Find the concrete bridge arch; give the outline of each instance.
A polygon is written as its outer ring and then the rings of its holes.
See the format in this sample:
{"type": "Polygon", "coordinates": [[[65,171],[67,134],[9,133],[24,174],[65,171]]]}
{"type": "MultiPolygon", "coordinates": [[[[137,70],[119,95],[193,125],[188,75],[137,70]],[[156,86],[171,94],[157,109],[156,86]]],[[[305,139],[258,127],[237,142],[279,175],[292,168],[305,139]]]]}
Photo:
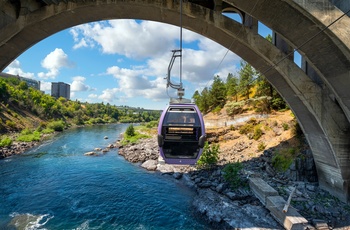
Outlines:
{"type": "MultiPolygon", "coordinates": [[[[290,0],[286,1],[276,0],[214,0],[210,1],[190,0],[183,4],[183,23],[184,27],[216,41],[240,56],[265,75],[270,82],[286,100],[295,114],[305,134],[313,153],[321,187],[344,201],[350,201],[350,69],[350,17],[346,14],[350,4],[333,1],[337,6],[328,0],[290,0]],[[274,31],[274,44],[268,42],[257,33],[259,20],[274,31]],[[222,12],[234,10],[242,16],[242,25],[222,15],[222,12]],[[293,52],[296,48],[303,57],[303,65],[300,69],[293,61],[293,52]],[[335,20],[334,24],[328,27],[335,20]]],[[[9,0],[0,2],[0,70],[2,70],[24,51],[43,39],[59,31],[79,24],[106,19],[139,19],[157,21],[177,25],[179,21],[179,2],[172,0],[52,0],[9,0]]]]}

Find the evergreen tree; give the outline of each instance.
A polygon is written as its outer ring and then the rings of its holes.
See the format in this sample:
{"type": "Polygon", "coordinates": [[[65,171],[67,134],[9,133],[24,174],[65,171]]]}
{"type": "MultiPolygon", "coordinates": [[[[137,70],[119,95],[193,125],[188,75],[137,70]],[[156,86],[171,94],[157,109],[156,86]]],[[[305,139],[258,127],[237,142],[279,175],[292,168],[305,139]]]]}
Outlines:
{"type": "Polygon", "coordinates": [[[234,96],[237,103],[238,97],[238,78],[231,73],[229,73],[227,77],[226,82],[227,95],[228,97],[232,97],[234,96]]]}
{"type": "Polygon", "coordinates": [[[226,88],[225,84],[218,75],[214,77],[214,80],[211,88],[209,94],[210,104],[212,108],[218,108],[216,107],[223,108],[226,102],[226,88]]]}
{"type": "Polygon", "coordinates": [[[287,108],[287,105],[283,99],[280,95],[267,80],[263,75],[259,75],[258,79],[257,80],[257,90],[255,96],[261,97],[262,96],[268,96],[271,98],[270,101],[270,106],[269,104],[270,109],[279,110],[287,108]]]}
{"type": "Polygon", "coordinates": [[[250,96],[252,86],[252,82],[255,77],[256,74],[254,68],[248,63],[242,60],[241,63],[241,68],[239,72],[240,77],[239,82],[239,88],[241,96],[246,97],[244,98],[249,99],[249,94],[250,96]]]}

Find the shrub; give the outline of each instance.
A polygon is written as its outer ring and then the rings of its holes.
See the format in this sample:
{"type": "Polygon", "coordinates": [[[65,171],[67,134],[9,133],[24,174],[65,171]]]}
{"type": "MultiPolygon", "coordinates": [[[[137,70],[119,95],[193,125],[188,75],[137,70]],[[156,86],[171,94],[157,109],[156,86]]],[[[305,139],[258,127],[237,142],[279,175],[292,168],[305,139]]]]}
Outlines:
{"type": "Polygon", "coordinates": [[[285,131],[289,129],[289,125],[287,123],[283,123],[282,126],[284,130],[285,131]]]}
{"type": "Polygon", "coordinates": [[[159,126],[158,125],[158,121],[151,121],[147,123],[146,126],[147,128],[151,128],[159,126]]]}
{"type": "Polygon", "coordinates": [[[7,147],[11,145],[12,143],[12,139],[7,136],[5,136],[1,138],[0,143],[0,147],[7,147]]]}
{"type": "Polygon", "coordinates": [[[239,178],[239,173],[243,168],[243,167],[242,163],[238,162],[234,162],[236,163],[231,163],[226,165],[223,170],[223,176],[226,181],[230,184],[232,189],[236,189],[242,185],[242,181],[240,177],[239,178]]]}
{"type": "Polygon", "coordinates": [[[259,125],[257,125],[256,127],[255,125],[253,137],[254,140],[258,140],[263,134],[263,133],[259,125]]]}
{"type": "Polygon", "coordinates": [[[51,129],[55,131],[63,131],[65,127],[65,123],[61,120],[57,121],[53,121],[49,123],[48,123],[46,127],[49,129],[51,129]]]}
{"type": "Polygon", "coordinates": [[[123,146],[129,144],[137,143],[140,139],[150,138],[150,136],[145,134],[142,134],[138,132],[135,132],[133,136],[131,136],[125,135],[125,136],[121,142],[122,147],[123,146]]]}
{"type": "Polygon", "coordinates": [[[27,128],[25,129],[23,129],[20,134],[23,135],[28,135],[34,133],[32,131],[27,128]]]}
{"type": "Polygon", "coordinates": [[[220,146],[218,144],[214,144],[210,146],[208,142],[205,142],[204,149],[203,147],[203,152],[197,163],[197,165],[201,168],[210,168],[211,166],[216,164],[219,158],[219,150],[220,146]]]}
{"type": "Polygon", "coordinates": [[[216,107],[211,111],[215,114],[219,114],[222,108],[220,106],[216,106],[218,107],[216,107]]]}
{"type": "Polygon", "coordinates": [[[263,142],[260,142],[258,146],[258,151],[261,151],[265,150],[266,146],[267,145],[263,142]]]}
{"type": "Polygon", "coordinates": [[[243,108],[245,103],[244,101],[239,101],[241,102],[233,102],[227,103],[226,107],[227,107],[226,111],[229,116],[235,116],[233,115],[239,114],[243,112],[243,108]]]}
{"type": "Polygon", "coordinates": [[[44,129],[40,132],[44,134],[49,134],[54,132],[55,130],[48,128],[44,129]]]}
{"type": "Polygon", "coordinates": [[[34,141],[39,141],[41,136],[40,132],[36,131],[35,131],[32,133],[26,134],[22,134],[23,131],[21,133],[17,138],[17,141],[29,142],[34,141]]]}
{"type": "Polygon", "coordinates": [[[272,160],[272,164],[274,168],[281,172],[284,172],[289,168],[293,161],[295,156],[296,150],[295,148],[289,148],[287,149],[282,149],[273,156],[272,160]]]}
{"type": "Polygon", "coordinates": [[[239,132],[241,134],[247,134],[252,132],[254,127],[253,124],[246,123],[246,124],[240,127],[239,132]]]}
{"type": "Polygon", "coordinates": [[[6,120],[6,125],[10,127],[11,128],[15,128],[16,127],[16,123],[14,121],[6,120]]]}
{"type": "Polygon", "coordinates": [[[125,134],[130,137],[135,136],[135,130],[132,124],[131,125],[130,124],[126,130],[125,134]]]}

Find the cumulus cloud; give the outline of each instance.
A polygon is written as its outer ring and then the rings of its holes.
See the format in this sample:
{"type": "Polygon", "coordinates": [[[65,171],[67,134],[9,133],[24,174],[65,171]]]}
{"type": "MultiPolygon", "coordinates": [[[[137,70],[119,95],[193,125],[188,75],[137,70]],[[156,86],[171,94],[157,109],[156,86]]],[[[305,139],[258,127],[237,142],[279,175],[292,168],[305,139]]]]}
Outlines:
{"type": "MultiPolygon", "coordinates": [[[[112,66],[106,69],[106,73],[115,77],[120,88],[107,89],[98,97],[106,101],[116,100],[118,95],[119,101],[123,96],[130,98],[139,96],[155,100],[167,98],[166,87],[166,82],[164,78],[167,74],[167,69],[172,55],[171,50],[178,48],[179,36],[179,28],[171,25],[155,22],[147,21],[125,20],[113,20],[86,24],[73,27],[70,31],[73,37],[75,49],[86,47],[92,48],[97,46],[103,54],[117,54],[132,59],[143,60],[145,64],[141,66],[125,66],[126,60],[122,60],[118,57],[117,63],[122,63],[124,67],[112,66]]],[[[182,77],[185,84],[184,88],[199,89],[201,86],[208,85],[215,75],[219,74],[222,79],[226,78],[227,74],[236,72],[236,66],[240,59],[239,57],[220,45],[213,41],[193,32],[183,29],[183,60],[182,77]]],[[[179,59],[177,59],[172,70],[171,75],[175,83],[179,81],[179,59]]],[[[193,93],[186,91],[189,94],[193,93]]],[[[186,95],[189,97],[193,95],[186,95]]]]}
{"type": "Polygon", "coordinates": [[[85,82],[86,78],[81,76],[75,76],[77,77],[73,77],[73,82],[71,84],[71,91],[73,92],[90,91],[95,90],[95,89],[85,84],[85,82]]]}
{"type": "Polygon", "coordinates": [[[64,67],[72,67],[73,63],[68,59],[68,55],[61,49],[60,48],[56,48],[55,50],[50,53],[42,60],[41,65],[43,68],[47,69],[47,73],[42,72],[38,73],[38,77],[45,79],[50,79],[48,78],[54,79],[58,76],[59,72],[60,69],[64,67]]]}
{"type": "MultiPolygon", "coordinates": [[[[155,56],[161,54],[165,51],[176,48],[174,43],[174,39],[179,36],[179,30],[177,27],[150,21],[143,21],[139,23],[134,20],[113,20],[102,23],[100,22],[81,25],[74,27],[70,30],[75,42],[74,48],[78,48],[86,46],[92,47],[96,45],[100,46],[103,53],[112,54],[120,54],[130,58],[140,59],[155,56]]],[[[190,39],[194,39],[190,35],[190,39]]]]}
{"type": "Polygon", "coordinates": [[[115,88],[109,89],[110,88],[103,90],[102,94],[99,96],[97,97],[100,99],[106,102],[107,102],[111,103],[117,101],[115,100],[119,100],[118,99],[117,93],[120,91],[119,88],[115,88]]]}
{"type": "Polygon", "coordinates": [[[51,87],[52,83],[50,82],[40,81],[40,90],[45,91],[51,91],[51,87]]]}
{"type": "Polygon", "coordinates": [[[88,98],[92,98],[93,99],[98,98],[98,95],[96,94],[90,94],[89,93],[88,98]]]}
{"type": "Polygon", "coordinates": [[[34,78],[34,73],[26,72],[23,71],[19,60],[18,61],[17,59],[10,63],[10,64],[5,70],[6,73],[14,75],[18,75],[22,77],[30,78],[34,78]]]}

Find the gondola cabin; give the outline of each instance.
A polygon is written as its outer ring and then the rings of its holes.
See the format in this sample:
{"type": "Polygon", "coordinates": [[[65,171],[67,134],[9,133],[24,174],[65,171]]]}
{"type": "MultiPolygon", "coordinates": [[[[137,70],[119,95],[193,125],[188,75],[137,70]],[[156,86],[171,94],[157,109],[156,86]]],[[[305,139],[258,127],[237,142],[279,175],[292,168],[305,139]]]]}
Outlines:
{"type": "Polygon", "coordinates": [[[192,165],[197,162],[202,153],[206,137],[205,132],[205,128],[203,118],[199,109],[195,104],[170,104],[163,112],[160,119],[158,127],[158,142],[160,153],[166,163],[171,164],[177,164],[192,165]]]}

